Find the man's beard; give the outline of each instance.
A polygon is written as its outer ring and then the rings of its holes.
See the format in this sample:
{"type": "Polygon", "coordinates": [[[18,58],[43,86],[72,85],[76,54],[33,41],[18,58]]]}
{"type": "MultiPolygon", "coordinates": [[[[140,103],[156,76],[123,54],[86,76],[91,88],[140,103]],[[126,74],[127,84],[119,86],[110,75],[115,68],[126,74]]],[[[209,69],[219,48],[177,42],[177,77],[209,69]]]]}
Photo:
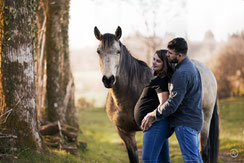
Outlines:
{"type": "Polygon", "coordinates": [[[172,60],[169,58],[170,63],[178,63],[178,62],[177,58],[175,58],[172,60]]]}

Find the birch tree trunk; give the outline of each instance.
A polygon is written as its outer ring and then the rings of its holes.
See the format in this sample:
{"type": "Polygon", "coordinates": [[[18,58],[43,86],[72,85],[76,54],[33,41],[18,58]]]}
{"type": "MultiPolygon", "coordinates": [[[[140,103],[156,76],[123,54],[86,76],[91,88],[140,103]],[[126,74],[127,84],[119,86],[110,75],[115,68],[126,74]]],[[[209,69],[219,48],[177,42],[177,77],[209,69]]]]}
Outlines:
{"type": "Polygon", "coordinates": [[[19,145],[28,147],[37,151],[42,151],[42,141],[38,130],[37,113],[35,105],[35,86],[34,63],[34,58],[36,42],[35,35],[36,37],[36,15],[35,13],[37,5],[37,0],[5,0],[0,3],[5,3],[3,15],[4,31],[4,35],[2,39],[1,64],[2,85],[2,89],[4,97],[4,107],[1,107],[1,112],[4,113],[8,112],[10,114],[1,120],[1,127],[6,127],[11,134],[18,135],[17,144],[19,145]]]}
{"type": "Polygon", "coordinates": [[[62,123],[66,123],[77,128],[78,126],[75,107],[74,104],[74,82],[71,71],[70,67],[69,54],[68,35],[69,15],[69,7],[70,3],[69,0],[49,0],[48,3],[47,21],[46,36],[46,43],[47,65],[47,97],[48,105],[47,112],[49,120],[53,122],[58,120],[62,123]]]}

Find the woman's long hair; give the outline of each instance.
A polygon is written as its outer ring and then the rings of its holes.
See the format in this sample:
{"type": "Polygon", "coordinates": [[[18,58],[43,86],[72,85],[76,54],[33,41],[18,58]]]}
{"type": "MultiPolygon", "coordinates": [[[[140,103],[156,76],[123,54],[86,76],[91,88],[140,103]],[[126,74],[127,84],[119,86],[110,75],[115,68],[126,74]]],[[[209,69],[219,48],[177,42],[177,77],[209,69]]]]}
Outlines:
{"type": "Polygon", "coordinates": [[[169,62],[167,55],[167,52],[169,51],[165,50],[157,50],[156,53],[158,56],[163,62],[163,68],[161,70],[155,71],[154,70],[154,74],[155,76],[159,76],[161,77],[166,76],[170,78],[171,78],[173,74],[175,69],[173,64],[169,62]]]}

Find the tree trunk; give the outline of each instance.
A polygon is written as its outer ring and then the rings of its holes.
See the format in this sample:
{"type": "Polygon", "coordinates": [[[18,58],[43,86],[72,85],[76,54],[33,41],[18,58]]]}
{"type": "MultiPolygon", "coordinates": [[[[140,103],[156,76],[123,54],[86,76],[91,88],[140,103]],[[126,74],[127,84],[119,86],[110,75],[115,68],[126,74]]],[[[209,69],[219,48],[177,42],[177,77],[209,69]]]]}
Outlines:
{"type": "Polygon", "coordinates": [[[36,0],[28,1],[30,0],[5,0],[4,3],[5,3],[3,15],[4,29],[4,34],[1,46],[2,47],[1,60],[1,64],[2,84],[5,106],[0,108],[2,113],[9,113],[1,122],[1,127],[7,128],[10,133],[18,136],[17,143],[18,145],[27,147],[38,151],[42,151],[42,141],[38,130],[37,113],[35,102],[35,86],[34,63],[34,57],[36,44],[37,40],[35,39],[36,35],[36,21],[35,23],[36,15],[36,8],[38,4],[36,0]]]}
{"type": "MultiPolygon", "coordinates": [[[[4,1],[2,0],[0,0],[0,69],[1,71],[1,67],[2,53],[2,44],[4,32],[4,28],[3,15],[4,5],[4,1]]],[[[5,97],[3,93],[2,84],[2,73],[0,72],[0,115],[4,114],[4,109],[3,109],[5,106],[5,97]]],[[[1,119],[0,117],[0,121],[1,123],[1,119]]]]}
{"type": "Polygon", "coordinates": [[[46,120],[45,108],[47,107],[46,102],[46,58],[45,51],[46,31],[46,15],[47,11],[46,0],[39,0],[39,5],[37,12],[37,30],[38,28],[37,37],[38,41],[37,45],[37,49],[35,57],[35,68],[36,78],[35,82],[36,90],[36,106],[38,111],[38,115],[39,121],[42,120],[46,120]]]}
{"type": "Polygon", "coordinates": [[[47,112],[49,121],[53,122],[58,121],[62,123],[66,123],[77,128],[78,126],[75,107],[74,104],[74,83],[70,67],[69,55],[68,36],[69,12],[69,0],[49,0],[48,3],[47,21],[46,36],[46,43],[47,65],[47,97],[48,105],[47,112]]]}

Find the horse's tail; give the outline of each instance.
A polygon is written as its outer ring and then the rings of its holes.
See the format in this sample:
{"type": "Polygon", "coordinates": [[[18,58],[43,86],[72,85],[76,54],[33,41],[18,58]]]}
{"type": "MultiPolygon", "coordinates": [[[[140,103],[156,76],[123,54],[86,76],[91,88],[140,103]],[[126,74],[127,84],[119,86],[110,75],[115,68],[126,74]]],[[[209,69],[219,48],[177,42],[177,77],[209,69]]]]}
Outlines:
{"type": "Polygon", "coordinates": [[[210,128],[209,133],[207,149],[209,149],[208,156],[209,154],[208,159],[210,163],[217,163],[218,157],[219,141],[219,120],[217,104],[217,98],[216,100],[212,116],[210,124],[210,128]]]}

